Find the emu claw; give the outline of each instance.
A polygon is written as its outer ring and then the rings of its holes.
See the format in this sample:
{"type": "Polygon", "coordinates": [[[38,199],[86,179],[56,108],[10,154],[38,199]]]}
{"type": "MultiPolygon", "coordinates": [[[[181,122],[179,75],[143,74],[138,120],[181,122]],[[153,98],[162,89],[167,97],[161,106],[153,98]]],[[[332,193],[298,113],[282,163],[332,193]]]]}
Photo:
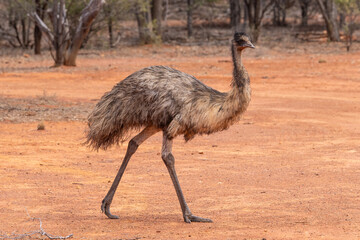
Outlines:
{"type": "Polygon", "coordinates": [[[213,221],[211,219],[199,217],[194,215],[187,215],[189,216],[184,216],[184,220],[186,223],[197,222],[205,222],[212,223],[213,221]]]}
{"type": "Polygon", "coordinates": [[[101,209],[103,213],[105,213],[106,216],[111,219],[118,219],[120,218],[116,215],[112,215],[110,212],[110,203],[106,202],[105,199],[102,202],[101,209]]]}

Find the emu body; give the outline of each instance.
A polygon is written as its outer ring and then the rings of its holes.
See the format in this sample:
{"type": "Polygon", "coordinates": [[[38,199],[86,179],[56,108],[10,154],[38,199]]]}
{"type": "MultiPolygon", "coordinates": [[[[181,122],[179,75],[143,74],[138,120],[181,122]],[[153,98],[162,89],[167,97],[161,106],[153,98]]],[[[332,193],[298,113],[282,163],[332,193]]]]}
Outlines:
{"type": "Polygon", "coordinates": [[[125,141],[128,136],[129,130],[144,128],[140,133],[130,140],[124,160],[112,185],[102,204],[102,211],[110,218],[119,218],[110,213],[110,206],[117,187],[129,160],[142,142],[157,132],[162,131],[163,135],[162,158],[168,170],[174,185],[182,210],[185,222],[211,222],[210,219],[202,218],[192,215],[183,196],[176,174],[174,166],[175,159],[172,154],[172,139],[179,135],[183,135],[186,141],[190,140],[197,134],[209,134],[226,129],[232,124],[237,121],[249,105],[251,92],[249,77],[241,61],[241,52],[248,47],[254,47],[245,33],[235,33],[231,48],[234,65],[232,87],[228,93],[222,93],[205,85],[194,77],[172,68],[164,66],[152,66],[135,72],[119,83],[109,92],[104,95],[88,118],[89,131],[87,137],[87,143],[95,149],[105,149],[114,144],[125,141]]]}

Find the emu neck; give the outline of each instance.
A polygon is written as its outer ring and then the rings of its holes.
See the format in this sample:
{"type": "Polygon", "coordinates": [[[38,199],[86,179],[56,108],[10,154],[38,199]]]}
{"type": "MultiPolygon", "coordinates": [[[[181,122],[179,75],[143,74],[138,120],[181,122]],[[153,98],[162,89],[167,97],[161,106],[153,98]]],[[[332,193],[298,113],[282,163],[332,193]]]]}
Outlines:
{"type": "Polygon", "coordinates": [[[245,68],[242,64],[241,57],[241,51],[237,51],[236,47],[232,45],[232,54],[234,67],[233,72],[232,88],[228,93],[225,101],[223,107],[232,117],[230,117],[236,119],[235,115],[236,116],[240,116],[247,108],[249,104],[251,97],[251,93],[250,82],[248,74],[245,68]]]}
{"type": "Polygon", "coordinates": [[[237,51],[236,47],[233,44],[232,49],[232,55],[234,67],[233,72],[233,81],[232,83],[233,87],[237,87],[240,91],[241,90],[250,83],[249,79],[248,74],[242,63],[241,57],[242,53],[242,51],[237,51]]]}

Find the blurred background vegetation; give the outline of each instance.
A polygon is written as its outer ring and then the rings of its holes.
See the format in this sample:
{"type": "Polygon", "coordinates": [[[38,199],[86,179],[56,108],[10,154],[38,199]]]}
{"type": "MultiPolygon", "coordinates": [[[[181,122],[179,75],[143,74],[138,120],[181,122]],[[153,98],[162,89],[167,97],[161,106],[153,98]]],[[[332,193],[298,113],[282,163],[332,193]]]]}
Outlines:
{"type": "Polygon", "coordinates": [[[1,0],[0,5],[0,48],[5,49],[33,49],[33,54],[41,54],[42,51],[50,49],[56,65],[75,65],[75,58],[72,64],[65,59],[72,54],[76,55],[79,48],[105,49],[144,44],[199,45],[227,45],[233,31],[243,31],[249,33],[254,41],[263,44],[269,41],[269,35],[263,32],[272,32],[271,39],[277,41],[330,41],[336,42],[341,41],[346,45],[346,49],[350,51],[352,43],[360,40],[359,34],[360,24],[360,0],[105,0],[1,0]]]}

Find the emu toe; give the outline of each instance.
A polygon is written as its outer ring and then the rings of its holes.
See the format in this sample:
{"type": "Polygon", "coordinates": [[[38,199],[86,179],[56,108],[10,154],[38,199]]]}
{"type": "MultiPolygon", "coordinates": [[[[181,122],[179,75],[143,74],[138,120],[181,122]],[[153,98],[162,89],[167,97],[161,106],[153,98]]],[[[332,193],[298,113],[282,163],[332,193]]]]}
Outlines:
{"type": "Polygon", "coordinates": [[[116,215],[112,215],[110,212],[110,204],[105,201],[105,198],[102,202],[101,209],[103,213],[105,213],[106,216],[111,219],[118,219],[120,218],[116,215]]]}
{"type": "Polygon", "coordinates": [[[184,220],[186,223],[197,222],[205,222],[212,223],[213,221],[211,219],[199,217],[194,215],[190,215],[188,216],[184,216],[184,220]]]}

